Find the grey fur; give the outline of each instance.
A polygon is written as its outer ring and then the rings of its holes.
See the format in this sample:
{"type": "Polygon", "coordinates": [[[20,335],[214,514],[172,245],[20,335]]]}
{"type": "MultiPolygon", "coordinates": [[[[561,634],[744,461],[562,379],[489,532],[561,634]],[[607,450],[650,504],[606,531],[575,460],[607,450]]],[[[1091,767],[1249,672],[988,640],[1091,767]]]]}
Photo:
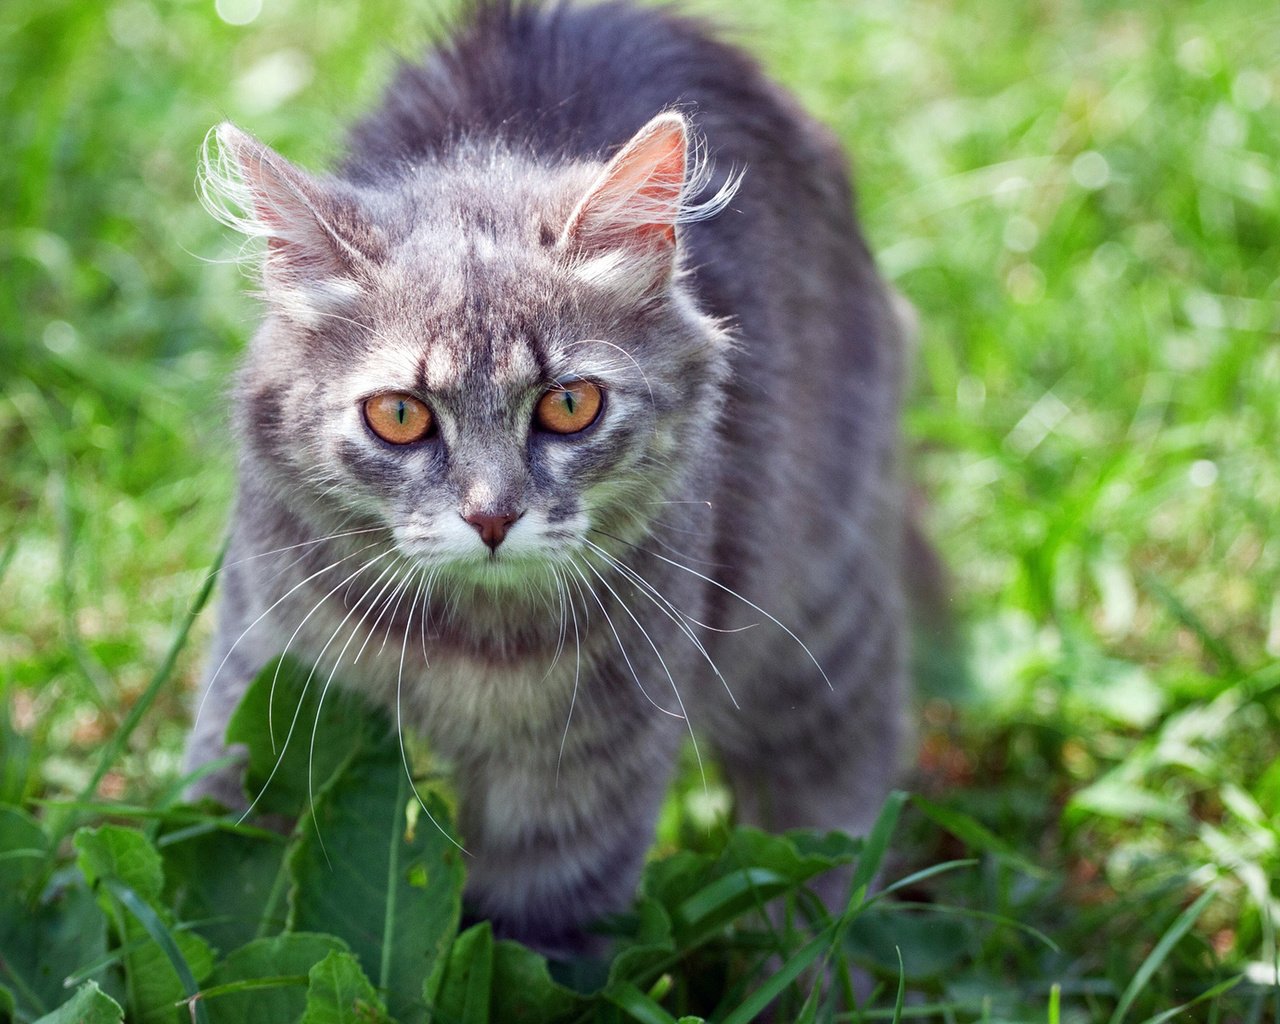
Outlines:
{"type": "MultiPolygon", "coordinates": [[[[903,727],[905,621],[902,552],[907,513],[897,468],[903,341],[890,298],[854,222],[846,164],[836,142],[744,56],[687,19],[622,3],[544,8],[495,2],[476,8],[448,46],[400,72],[380,109],[354,129],[349,157],[338,177],[309,177],[246,135],[225,127],[203,177],[214,210],[245,232],[269,239],[262,258],[266,320],[250,345],[235,391],[241,477],[209,677],[187,756],[192,767],[226,754],[221,733],[255,670],[285,647],[400,713],[455,770],[469,864],[468,904],[501,932],[557,953],[582,949],[589,921],[629,901],[680,741],[690,727],[719,754],[737,795],[739,819],[769,827],[867,828],[895,776],[903,727]],[[744,172],[732,204],[712,220],[681,217],[675,275],[586,281],[559,235],[609,158],[657,113],[678,110],[708,146],[710,169],[683,200],[695,209],[744,172]],[[600,420],[580,435],[550,436],[531,430],[532,407],[547,384],[571,374],[602,382],[607,402],[600,420]],[[360,400],[377,391],[409,391],[429,402],[441,427],[436,438],[398,449],[375,438],[360,419],[360,400]],[[493,557],[461,517],[477,507],[525,510],[493,557]]],[[[201,788],[240,803],[237,771],[209,777],[201,788]]]]}

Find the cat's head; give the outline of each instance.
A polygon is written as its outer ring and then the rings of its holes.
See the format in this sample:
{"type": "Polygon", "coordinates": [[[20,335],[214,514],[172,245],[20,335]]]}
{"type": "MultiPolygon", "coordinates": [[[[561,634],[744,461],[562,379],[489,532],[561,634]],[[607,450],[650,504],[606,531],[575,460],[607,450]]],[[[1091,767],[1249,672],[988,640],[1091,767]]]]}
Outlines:
{"type": "Polygon", "coordinates": [[[649,121],[607,164],[542,165],[530,155],[465,143],[445,158],[403,167],[374,188],[307,174],[229,123],[211,131],[201,178],[202,194],[216,217],[264,242],[256,266],[268,318],[251,346],[241,381],[238,416],[248,471],[321,529],[332,529],[353,519],[388,526],[402,554],[477,583],[510,584],[607,538],[641,534],[712,434],[725,360],[723,332],[697,309],[682,284],[681,224],[720,212],[732,194],[733,181],[700,204],[689,198],[707,190],[705,165],[690,158],[689,129],[682,115],[668,112],[649,121]]]}

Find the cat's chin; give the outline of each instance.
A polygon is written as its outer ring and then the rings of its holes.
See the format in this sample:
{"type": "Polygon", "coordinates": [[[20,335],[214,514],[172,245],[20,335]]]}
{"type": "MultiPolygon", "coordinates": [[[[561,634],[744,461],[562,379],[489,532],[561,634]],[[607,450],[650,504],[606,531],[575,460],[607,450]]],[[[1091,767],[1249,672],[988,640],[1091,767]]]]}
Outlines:
{"type": "Polygon", "coordinates": [[[483,556],[447,559],[434,558],[420,555],[413,556],[440,598],[445,601],[455,594],[467,595],[477,592],[495,595],[532,595],[555,594],[563,584],[559,582],[573,571],[564,561],[528,553],[508,554],[498,551],[483,556]]]}

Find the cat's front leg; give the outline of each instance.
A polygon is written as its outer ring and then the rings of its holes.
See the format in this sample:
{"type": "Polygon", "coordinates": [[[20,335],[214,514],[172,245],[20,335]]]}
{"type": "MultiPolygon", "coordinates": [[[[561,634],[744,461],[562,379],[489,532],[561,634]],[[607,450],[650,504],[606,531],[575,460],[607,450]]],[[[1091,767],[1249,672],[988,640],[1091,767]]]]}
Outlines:
{"type": "Polygon", "coordinates": [[[499,937],[516,939],[548,955],[561,958],[601,952],[606,941],[590,929],[602,916],[625,909],[632,899],[670,774],[681,724],[648,707],[644,712],[595,721],[572,720],[562,756],[553,747],[529,750],[519,741],[481,762],[458,766],[460,831],[470,857],[465,900],[469,916],[491,920],[499,937]]]}

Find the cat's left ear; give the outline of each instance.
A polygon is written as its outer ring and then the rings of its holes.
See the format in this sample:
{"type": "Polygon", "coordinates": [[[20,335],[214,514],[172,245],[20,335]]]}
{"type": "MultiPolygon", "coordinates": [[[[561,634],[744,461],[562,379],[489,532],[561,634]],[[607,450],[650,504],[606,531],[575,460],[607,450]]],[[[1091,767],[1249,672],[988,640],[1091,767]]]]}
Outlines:
{"type": "Polygon", "coordinates": [[[686,182],[689,136],[686,119],[677,112],[665,112],[653,118],[616,154],[570,215],[558,244],[562,250],[587,259],[606,256],[641,265],[653,278],[651,285],[667,280],[675,266],[676,240],[686,182]]]}

